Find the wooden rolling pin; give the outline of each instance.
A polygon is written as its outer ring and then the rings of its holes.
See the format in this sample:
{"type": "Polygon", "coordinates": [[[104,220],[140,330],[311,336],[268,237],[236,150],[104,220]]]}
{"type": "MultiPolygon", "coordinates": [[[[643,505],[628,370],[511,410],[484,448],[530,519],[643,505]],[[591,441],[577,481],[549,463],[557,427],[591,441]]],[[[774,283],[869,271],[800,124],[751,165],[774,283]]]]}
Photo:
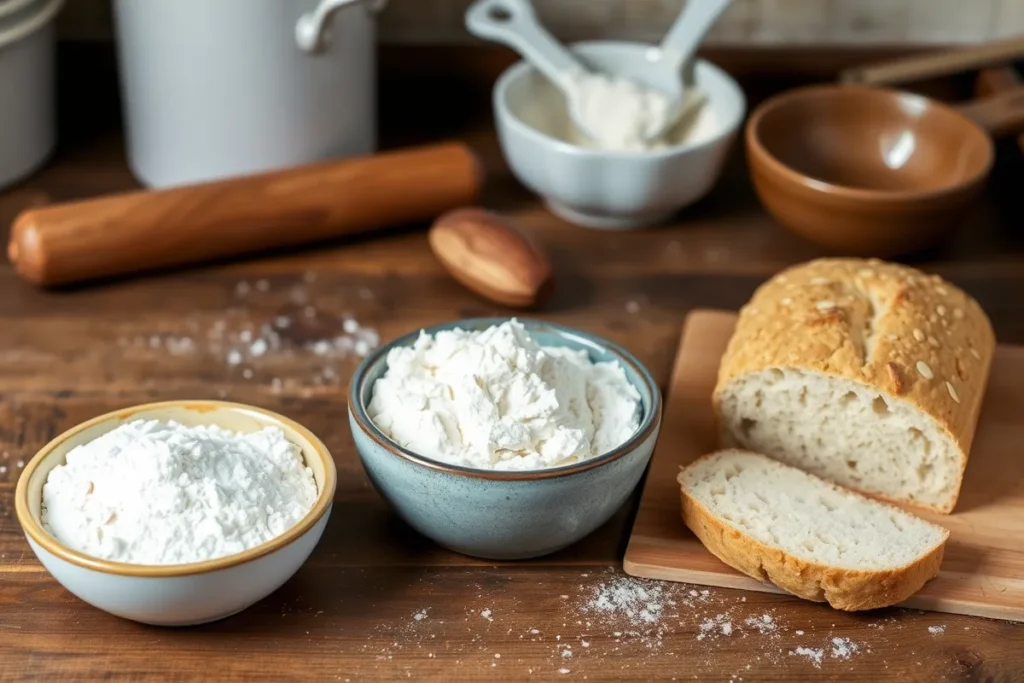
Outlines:
{"type": "Polygon", "coordinates": [[[19,276],[37,285],[52,286],[189,264],[362,233],[408,223],[431,220],[449,209],[475,203],[483,181],[482,165],[471,149],[460,143],[445,143],[158,191],[139,191],[24,210],[14,221],[7,253],[19,276]]]}

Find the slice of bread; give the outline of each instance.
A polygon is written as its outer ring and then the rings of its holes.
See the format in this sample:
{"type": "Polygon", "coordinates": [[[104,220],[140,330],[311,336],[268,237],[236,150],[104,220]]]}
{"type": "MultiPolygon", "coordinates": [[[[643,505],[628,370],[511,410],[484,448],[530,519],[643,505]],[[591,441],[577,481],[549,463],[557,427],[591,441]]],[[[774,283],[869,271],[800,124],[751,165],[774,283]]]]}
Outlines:
{"type": "Polygon", "coordinates": [[[683,520],[705,546],[726,564],[756,579],[766,581],[807,600],[828,602],[834,608],[851,611],[879,608],[903,602],[938,573],[949,531],[899,509],[841,488],[815,476],[756,453],[737,450],[724,450],[702,457],[680,471],[683,520]]]}
{"type": "Polygon", "coordinates": [[[821,259],[787,269],[761,286],[743,309],[721,365],[713,400],[722,433],[722,446],[750,449],[861,492],[949,513],[954,509],[977,425],[996,340],[988,318],[976,301],[952,284],[902,265],[857,259],[821,259]]]}

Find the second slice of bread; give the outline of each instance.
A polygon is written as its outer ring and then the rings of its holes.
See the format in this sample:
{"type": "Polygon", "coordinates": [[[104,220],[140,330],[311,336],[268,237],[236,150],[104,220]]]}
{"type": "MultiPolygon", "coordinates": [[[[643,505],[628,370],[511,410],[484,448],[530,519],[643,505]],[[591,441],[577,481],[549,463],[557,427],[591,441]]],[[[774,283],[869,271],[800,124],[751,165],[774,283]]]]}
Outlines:
{"type": "Polygon", "coordinates": [[[840,610],[864,610],[890,606],[907,599],[938,573],[949,531],[890,505],[867,498],[759,454],[737,450],[725,450],[699,458],[680,472],[683,520],[710,552],[730,566],[758,580],[768,581],[802,598],[827,603],[840,610]]]}

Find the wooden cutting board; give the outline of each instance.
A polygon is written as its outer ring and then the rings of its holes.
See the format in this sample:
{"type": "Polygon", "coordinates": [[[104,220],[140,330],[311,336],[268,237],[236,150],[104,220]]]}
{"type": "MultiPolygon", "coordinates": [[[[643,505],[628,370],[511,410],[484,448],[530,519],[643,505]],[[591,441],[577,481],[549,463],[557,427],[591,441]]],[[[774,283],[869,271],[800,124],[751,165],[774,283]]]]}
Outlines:
{"type": "MultiPolygon", "coordinates": [[[[951,531],[940,574],[904,605],[927,610],[1024,621],[1024,347],[1000,346],[996,352],[979,426],[956,511],[948,516],[914,511],[951,531]]],[[[736,314],[718,311],[695,311],[687,319],[666,398],[662,431],[643,490],[640,505],[624,559],[624,570],[633,576],[770,592],[784,592],[738,573],[713,556],[682,523],[676,477],[680,467],[717,447],[710,398],[716,379],[719,362],[735,324],[736,314]]]]}

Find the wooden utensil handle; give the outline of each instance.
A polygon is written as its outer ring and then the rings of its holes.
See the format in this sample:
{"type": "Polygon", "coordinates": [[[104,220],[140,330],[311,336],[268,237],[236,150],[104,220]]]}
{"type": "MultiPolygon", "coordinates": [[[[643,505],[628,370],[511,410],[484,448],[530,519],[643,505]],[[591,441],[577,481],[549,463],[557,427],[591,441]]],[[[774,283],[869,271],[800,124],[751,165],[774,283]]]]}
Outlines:
{"type": "MultiPolygon", "coordinates": [[[[985,97],[1012,89],[1024,83],[1016,68],[1009,66],[984,69],[980,70],[977,76],[975,84],[975,92],[978,97],[985,97]]],[[[1017,145],[1024,153],[1024,134],[1017,136],[1017,145]]]]}
{"type": "Polygon", "coordinates": [[[1024,57],[1024,37],[1013,37],[976,46],[938,52],[844,70],[840,75],[840,82],[872,85],[893,85],[949,75],[995,65],[1000,65],[1024,57]]]}
{"type": "Polygon", "coordinates": [[[301,244],[432,219],[447,210],[475,202],[483,181],[482,166],[475,154],[462,143],[445,143],[158,191],[139,191],[26,210],[14,220],[7,253],[19,276],[38,285],[56,285],[192,263],[301,244]]]}
{"type": "Polygon", "coordinates": [[[1020,86],[958,106],[958,110],[994,136],[1024,131],[1024,86],[1020,86]]]}

